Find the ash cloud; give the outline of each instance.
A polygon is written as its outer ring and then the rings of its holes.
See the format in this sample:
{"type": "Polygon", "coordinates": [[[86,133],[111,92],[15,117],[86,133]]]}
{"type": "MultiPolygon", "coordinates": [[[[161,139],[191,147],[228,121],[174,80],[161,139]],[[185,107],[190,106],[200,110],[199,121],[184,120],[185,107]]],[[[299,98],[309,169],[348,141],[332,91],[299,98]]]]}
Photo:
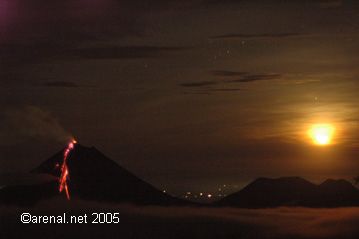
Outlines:
{"type": "Polygon", "coordinates": [[[27,139],[39,139],[52,140],[56,141],[61,142],[67,141],[72,138],[71,134],[61,126],[57,119],[48,112],[38,107],[34,106],[27,106],[22,108],[6,111],[2,116],[1,132],[2,144],[9,144],[16,143],[22,140],[27,139]]]}

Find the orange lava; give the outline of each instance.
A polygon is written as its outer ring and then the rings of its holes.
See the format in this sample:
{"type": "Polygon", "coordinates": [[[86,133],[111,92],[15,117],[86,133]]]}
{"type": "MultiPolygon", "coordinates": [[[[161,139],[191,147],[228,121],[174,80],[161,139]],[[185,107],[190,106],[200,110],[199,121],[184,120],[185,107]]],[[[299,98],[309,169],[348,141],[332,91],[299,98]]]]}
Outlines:
{"type": "Polygon", "coordinates": [[[75,144],[77,143],[76,140],[72,140],[68,145],[64,152],[63,161],[61,168],[61,174],[59,180],[59,190],[60,194],[64,189],[68,200],[70,200],[70,196],[68,186],[69,170],[67,164],[67,159],[70,152],[74,147],[75,144]]]}

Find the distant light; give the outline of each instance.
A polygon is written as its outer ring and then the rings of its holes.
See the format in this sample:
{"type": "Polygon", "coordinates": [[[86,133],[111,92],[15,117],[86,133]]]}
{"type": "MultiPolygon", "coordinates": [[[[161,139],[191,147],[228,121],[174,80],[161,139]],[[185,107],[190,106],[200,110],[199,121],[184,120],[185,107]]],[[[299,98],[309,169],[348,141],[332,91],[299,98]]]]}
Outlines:
{"type": "Polygon", "coordinates": [[[187,195],[191,195],[191,192],[187,192],[187,195]]]}
{"type": "Polygon", "coordinates": [[[198,195],[203,196],[203,193],[202,192],[198,195]]]}
{"type": "Polygon", "coordinates": [[[166,193],[166,190],[163,190],[163,193],[166,193]]]}
{"type": "Polygon", "coordinates": [[[210,198],[213,196],[210,194],[208,194],[207,197],[210,198]]]}

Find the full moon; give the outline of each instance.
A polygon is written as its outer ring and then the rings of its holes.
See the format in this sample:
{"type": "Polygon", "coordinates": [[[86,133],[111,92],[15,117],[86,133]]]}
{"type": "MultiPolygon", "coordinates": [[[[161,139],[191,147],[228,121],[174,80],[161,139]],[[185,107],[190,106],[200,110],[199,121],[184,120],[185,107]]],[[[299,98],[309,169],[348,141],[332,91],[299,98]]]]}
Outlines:
{"type": "Polygon", "coordinates": [[[335,128],[330,124],[315,124],[314,126],[313,124],[309,130],[309,135],[311,138],[314,144],[318,145],[323,146],[330,144],[332,140],[335,128]]]}

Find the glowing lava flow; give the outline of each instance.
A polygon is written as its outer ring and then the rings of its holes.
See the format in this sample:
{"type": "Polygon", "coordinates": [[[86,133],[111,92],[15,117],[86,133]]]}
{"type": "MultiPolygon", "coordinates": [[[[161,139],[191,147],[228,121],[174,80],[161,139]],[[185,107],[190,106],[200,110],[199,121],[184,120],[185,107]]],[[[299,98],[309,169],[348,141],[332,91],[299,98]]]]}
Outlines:
{"type": "Polygon", "coordinates": [[[70,200],[70,196],[67,182],[69,175],[69,170],[67,164],[67,159],[70,152],[74,147],[75,144],[77,143],[76,140],[72,140],[68,145],[64,152],[63,161],[61,168],[61,174],[59,180],[59,190],[60,194],[64,189],[68,200],[70,200]]]}

